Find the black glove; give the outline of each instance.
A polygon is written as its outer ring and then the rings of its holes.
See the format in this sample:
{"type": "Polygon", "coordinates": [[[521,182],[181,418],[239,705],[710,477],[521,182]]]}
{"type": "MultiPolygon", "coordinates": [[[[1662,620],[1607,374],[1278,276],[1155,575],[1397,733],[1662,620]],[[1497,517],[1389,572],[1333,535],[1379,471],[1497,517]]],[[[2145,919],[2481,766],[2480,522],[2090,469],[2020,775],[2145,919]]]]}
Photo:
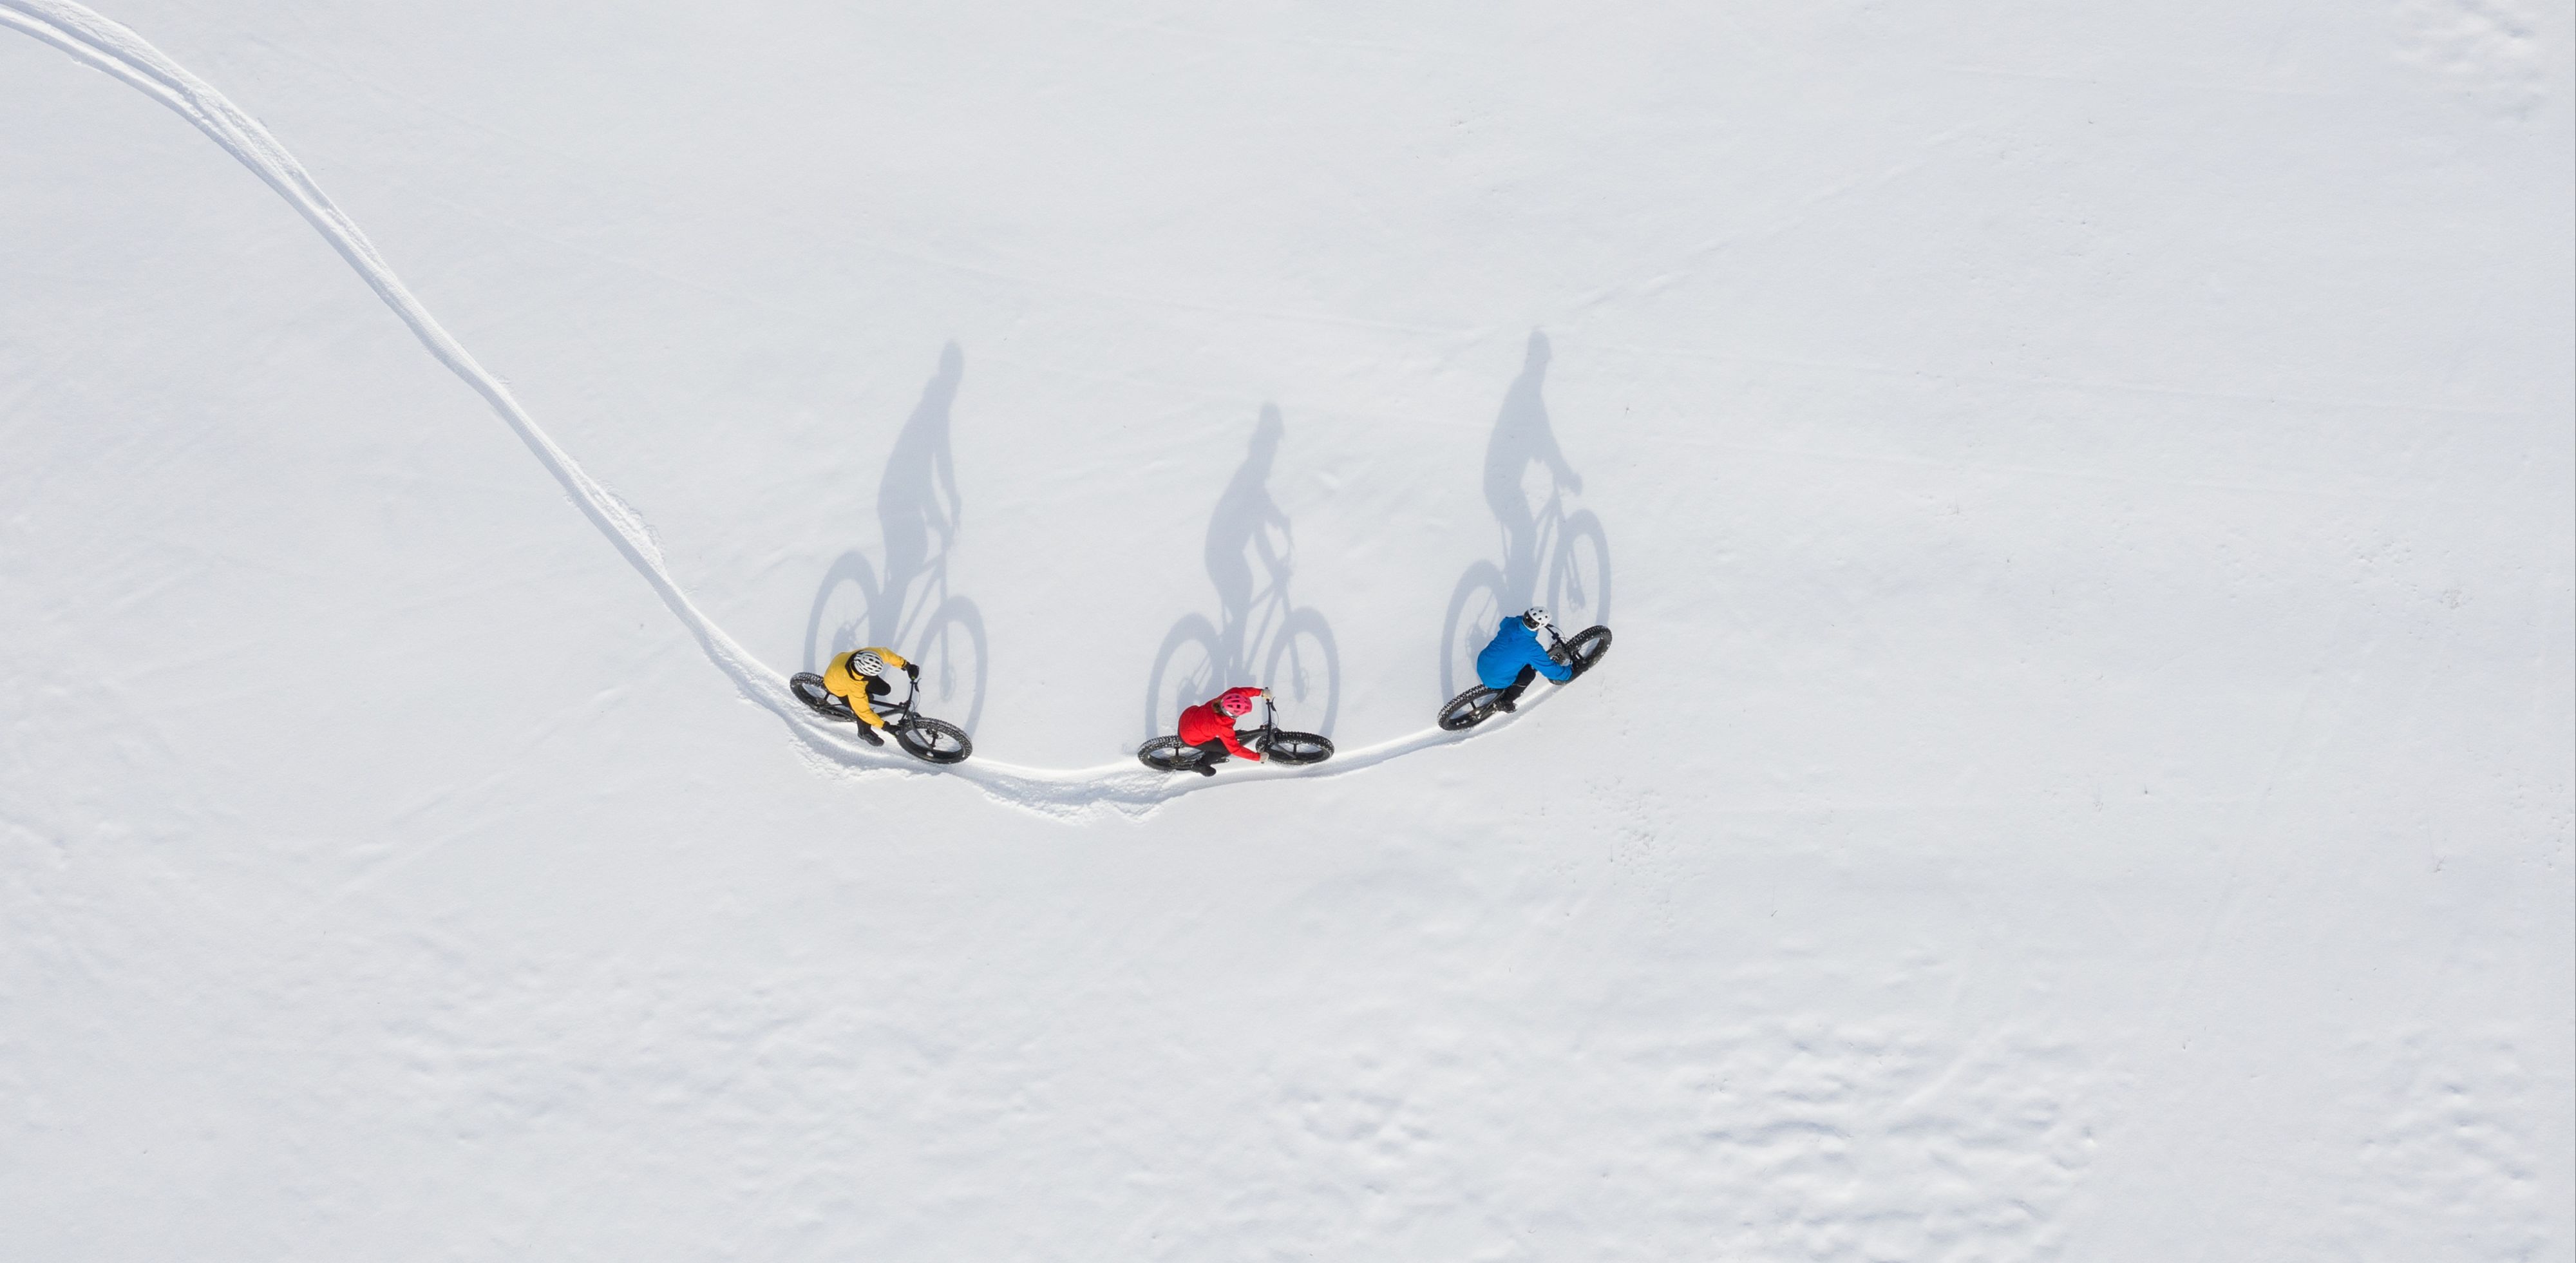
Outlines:
{"type": "Polygon", "coordinates": [[[920,673],[920,668],[918,664],[908,663],[903,668],[908,677],[916,682],[920,673]]]}

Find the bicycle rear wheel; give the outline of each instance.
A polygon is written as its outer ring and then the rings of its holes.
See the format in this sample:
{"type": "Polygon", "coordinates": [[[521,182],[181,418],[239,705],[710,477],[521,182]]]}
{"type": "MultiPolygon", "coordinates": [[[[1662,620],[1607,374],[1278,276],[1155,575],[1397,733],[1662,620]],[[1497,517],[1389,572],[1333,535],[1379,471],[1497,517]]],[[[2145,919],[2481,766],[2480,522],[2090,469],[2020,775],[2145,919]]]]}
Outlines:
{"type": "Polygon", "coordinates": [[[952,764],[965,760],[972,752],[972,743],[961,728],[940,720],[915,717],[897,727],[894,734],[898,743],[908,752],[925,761],[937,764],[952,764]]]}
{"type": "Polygon", "coordinates": [[[1269,734],[1261,740],[1260,750],[1265,760],[1288,766],[1301,766],[1322,762],[1334,753],[1332,741],[1317,734],[1282,730],[1269,734]]]}
{"type": "Polygon", "coordinates": [[[1501,695],[1497,692],[1479,685],[1460,694],[1444,706],[1438,714],[1438,727],[1450,731],[1463,731],[1482,723],[1495,712],[1495,704],[1501,695]]]}
{"type": "Polygon", "coordinates": [[[802,702],[817,713],[827,718],[845,722],[856,722],[856,715],[843,700],[825,690],[821,676],[811,673],[798,673],[790,679],[790,691],[802,702]]]}
{"type": "Polygon", "coordinates": [[[1192,770],[1200,764],[1203,754],[1196,747],[1183,744],[1178,736],[1167,736],[1146,743],[1138,749],[1137,756],[1144,765],[1157,771],[1170,772],[1192,770]]]}
{"type": "Polygon", "coordinates": [[[1609,628],[1597,625],[1580,632],[1565,643],[1565,659],[1577,676],[1588,670],[1606,654],[1612,642],[1612,634],[1609,628]]]}

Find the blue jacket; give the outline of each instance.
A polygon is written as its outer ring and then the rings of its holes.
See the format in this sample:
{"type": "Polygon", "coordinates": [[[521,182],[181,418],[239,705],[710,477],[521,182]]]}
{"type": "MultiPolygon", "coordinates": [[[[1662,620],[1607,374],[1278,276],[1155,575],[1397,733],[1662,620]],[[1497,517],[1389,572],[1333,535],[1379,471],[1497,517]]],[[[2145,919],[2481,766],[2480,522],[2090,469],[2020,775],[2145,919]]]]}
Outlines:
{"type": "Polygon", "coordinates": [[[1524,625],[1517,615],[1503,619],[1495,637],[1477,656],[1476,667],[1480,682],[1487,688],[1499,690],[1513,685],[1522,667],[1533,667],[1551,681],[1562,683],[1574,678],[1572,670],[1555,662],[1548,654],[1535,632],[1524,625]]]}

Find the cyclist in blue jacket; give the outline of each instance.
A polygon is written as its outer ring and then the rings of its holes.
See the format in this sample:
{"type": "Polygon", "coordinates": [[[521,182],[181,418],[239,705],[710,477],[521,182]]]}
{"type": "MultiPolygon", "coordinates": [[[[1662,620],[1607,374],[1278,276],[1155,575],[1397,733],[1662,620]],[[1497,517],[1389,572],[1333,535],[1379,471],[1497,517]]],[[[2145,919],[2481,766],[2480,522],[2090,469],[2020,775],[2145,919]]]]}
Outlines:
{"type": "Polygon", "coordinates": [[[1544,637],[1551,641],[1556,637],[1547,610],[1534,606],[1521,615],[1503,619],[1493,640],[1480,652],[1475,663],[1479,679],[1485,687],[1501,693],[1495,705],[1507,712],[1516,710],[1516,701],[1539,674],[1560,685],[1572,679],[1574,670],[1550,657],[1544,637]]]}

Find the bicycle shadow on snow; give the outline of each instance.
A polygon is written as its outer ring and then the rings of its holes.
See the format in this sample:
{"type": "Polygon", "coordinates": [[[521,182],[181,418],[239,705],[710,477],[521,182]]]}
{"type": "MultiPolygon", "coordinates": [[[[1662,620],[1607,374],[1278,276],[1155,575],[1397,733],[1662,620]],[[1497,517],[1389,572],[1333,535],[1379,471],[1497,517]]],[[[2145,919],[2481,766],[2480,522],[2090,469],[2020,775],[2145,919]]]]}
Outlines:
{"type": "Polygon", "coordinates": [[[1205,566],[1218,595],[1218,618],[1190,612],[1177,620],[1163,641],[1149,675],[1144,708],[1144,737],[1151,738],[1175,732],[1179,712],[1239,683],[1266,686],[1273,692],[1280,724],[1332,736],[1336,722],[1341,678],[1337,647],[1328,621],[1318,610],[1293,605],[1287,591],[1294,567],[1292,526],[1266,487],[1285,431],[1277,406],[1264,404],[1242,463],[1221,491],[1213,509],[1204,547],[1205,566]]]}
{"type": "Polygon", "coordinates": [[[1466,568],[1452,593],[1443,622],[1439,689],[1444,702],[1474,682],[1474,660],[1505,616],[1539,604],[1547,607],[1567,636],[1610,619],[1610,561],[1606,536],[1596,515],[1588,510],[1565,511],[1565,493],[1581,493],[1582,481],[1557,442],[1542,393],[1552,348],[1542,331],[1531,332],[1522,369],[1506,392],[1485,452],[1483,492],[1502,536],[1502,562],[1478,561],[1466,568]],[[1545,475],[1546,494],[1534,498],[1529,484],[1534,475],[1545,475]]]}
{"type": "Polygon", "coordinates": [[[818,671],[836,654],[864,646],[887,646],[921,667],[919,713],[952,721],[972,734],[980,718],[990,664],[985,627],[976,604],[950,590],[947,568],[963,516],[950,439],[953,405],[963,374],[962,352],[953,341],[943,347],[937,368],[896,437],[880,480],[876,503],[884,554],[881,575],[858,549],[846,552],[828,567],[811,608],[805,642],[805,670],[818,671]]]}

